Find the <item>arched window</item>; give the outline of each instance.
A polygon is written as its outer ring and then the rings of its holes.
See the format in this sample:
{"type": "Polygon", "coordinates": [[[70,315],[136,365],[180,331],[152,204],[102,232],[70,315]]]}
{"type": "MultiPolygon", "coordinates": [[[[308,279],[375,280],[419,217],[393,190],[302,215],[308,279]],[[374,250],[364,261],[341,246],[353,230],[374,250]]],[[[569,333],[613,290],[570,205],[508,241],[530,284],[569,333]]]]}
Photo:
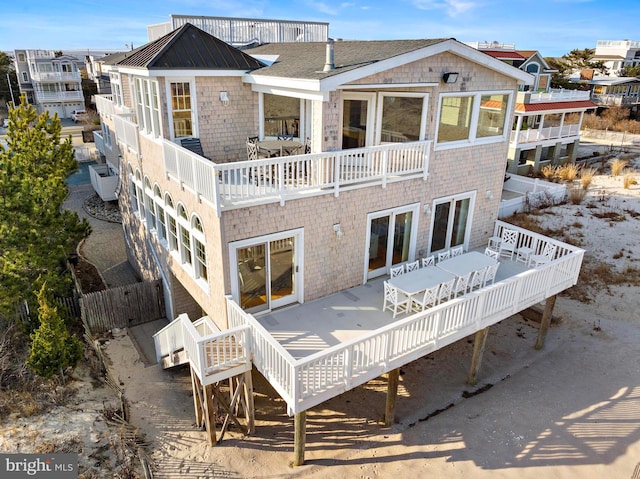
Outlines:
{"type": "Polygon", "coordinates": [[[178,230],[179,248],[181,263],[184,264],[192,265],[192,253],[190,229],[190,225],[188,221],[188,216],[186,210],[182,204],[178,204],[177,209],[178,219],[178,230]]]}
{"type": "Polygon", "coordinates": [[[161,191],[158,185],[156,183],[154,186],[154,202],[155,210],[157,221],[157,233],[159,240],[166,240],[166,224],[165,211],[163,205],[163,201],[161,191]]]}
{"type": "Polygon", "coordinates": [[[165,197],[165,204],[167,224],[167,233],[168,245],[169,251],[177,251],[178,247],[178,237],[176,217],[173,200],[170,194],[166,192],[165,197]]]}
{"type": "Polygon", "coordinates": [[[151,184],[149,178],[145,175],[144,182],[144,201],[146,212],[146,217],[148,229],[155,232],[157,226],[156,223],[156,218],[155,207],[154,203],[152,199],[153,194],[151,184]]]}
{"type": "Polygon", "coordinates": [[[205,241],[204,228],[201,221],[198,216],[194,215],[192,219],[192,239],[194,255],[194,270],[196,279],[201,278],[206,280],[208,277],[207,263],[205,241]]]}
{"type": "Polygon", "coordinates": [[[539,65],[534,63],[527,65],[526,70],[526,72],[534,74],[537,74],[539,71],[539,65]]]}
{"type": "Polygon", "coordinates": [[[139,170],[136,170],[134,183],[135,187],[135,194],[134,194],[137,206],[137,210],[140,214],[140,218],[144,220],[146,215],[144,204],[144,199],[141,174],[139,170]]]}

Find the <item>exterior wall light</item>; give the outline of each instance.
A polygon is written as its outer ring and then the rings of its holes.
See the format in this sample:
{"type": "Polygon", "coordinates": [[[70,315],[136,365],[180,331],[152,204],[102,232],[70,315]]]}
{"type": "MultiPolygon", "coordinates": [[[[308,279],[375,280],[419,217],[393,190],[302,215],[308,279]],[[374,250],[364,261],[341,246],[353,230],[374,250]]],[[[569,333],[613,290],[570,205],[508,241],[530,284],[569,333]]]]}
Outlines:
{"type": "Polygon", "coordinates": [[[451,84],[456,83],[457,79],[458,79],[459,73],[455,72],[446,72],[445,74],[444,72],[442,79],[444,83],[451,84]]]}
{"type": "Polygon", "coordinates": [[[342,238],[344,234],[342,230],[341,225],[340,223],[337,223],[333,225],[333,230],[339,240],[340,239],[342,238]]]}
{"type": "Polygon", "coordinates": [[[228,106],[230,100],[229,99],[227,91],[221,91],[219,96],[220,100],[224,106],[228,106]]]}

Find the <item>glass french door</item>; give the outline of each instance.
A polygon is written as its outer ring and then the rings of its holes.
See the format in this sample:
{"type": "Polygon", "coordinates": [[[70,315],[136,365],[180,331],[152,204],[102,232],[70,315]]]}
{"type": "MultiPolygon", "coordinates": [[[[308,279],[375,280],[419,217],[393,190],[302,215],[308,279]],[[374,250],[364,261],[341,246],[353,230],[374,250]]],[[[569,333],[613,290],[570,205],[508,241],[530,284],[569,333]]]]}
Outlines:
{"type": "Polygon", "coordinates": [[[473,201],[473,195],[460,195],[441,200],[437,200],[433,211],[432,234],[431,239],[430,252],[433,253],[451,248],[452,247],[467,244],[471,221],[471,208],[473,201]]]}
{"type": "Polygon", "coordinates": [[[367,239],[368,249],[366,256],[367,260],[366,279],[388,274],[390,266],[410,260],[415,256],[415,250],[417,225],[416,221],[419,204],[399,209],[368,214],[368,235],[367,239]]]}
{"type": "Polygon", "coordinates": [[[235,254],[236,264],[236,276],[234,285],[237,292],[235,296],[243,309],[251,313],[269,310],[299,301],[299,286],[300,282],[296,246],[296,236],[290,236],[242,245],[232,250],[235,254]]]}
{"type": "Polygon", "coordinates": [[[346,149],[363,147],[372,143],[373,108],[372,105],[374,97],[373,94],[357,93],[345,93],[343,102],[342,149],[346,149]]]}

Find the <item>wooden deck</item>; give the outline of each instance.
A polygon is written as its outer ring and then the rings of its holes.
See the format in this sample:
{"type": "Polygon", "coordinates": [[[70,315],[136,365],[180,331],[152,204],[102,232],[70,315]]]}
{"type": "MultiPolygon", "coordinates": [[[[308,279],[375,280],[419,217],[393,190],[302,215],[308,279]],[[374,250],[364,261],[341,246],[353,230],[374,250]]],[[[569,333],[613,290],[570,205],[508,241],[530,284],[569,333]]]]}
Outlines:
{"type": "MultiPolygon", "coordinates": [[[[256,316],[256,320],[276,339],[293,358],[300,359],[320,352],[328,348],[357,339],[394,322],[409,317],[405,314],[401,314],[394,320],[390,311],[382,311],[383,301],[383,281],[389,277],[385,276],[370,281],[364,285],[342,291],[320,299],[274,311],[260,316],[256,316]]],[[[495,282],[500,282],[527,270],[525,264],[502,258],[495,282]]]]}

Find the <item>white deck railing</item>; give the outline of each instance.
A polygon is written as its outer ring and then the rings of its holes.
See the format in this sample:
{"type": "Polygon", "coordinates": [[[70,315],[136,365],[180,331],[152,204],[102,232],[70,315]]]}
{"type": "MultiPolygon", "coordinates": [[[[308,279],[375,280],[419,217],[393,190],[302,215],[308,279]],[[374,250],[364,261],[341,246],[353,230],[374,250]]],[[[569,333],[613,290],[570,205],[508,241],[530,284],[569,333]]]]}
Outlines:
{"type": "Polygon", "coordinates": [[[503,218],[510,216],[517,212],[524,210],[527,203],[532,207],[538,207],[545,203],[552,204],[557,204],[564,200],[567,188],[565,184],[553,183],[536,178],[532,178],[511,174],[508,180],[503,183],[503,190],[521,195],[511,199],[501,201],[498,217],[503,218]]]}
{"type": "Polygon", "coordinates": [[[177,319],[153,335],[158,362],[165,356],[170,356],[183,349],[193,370],[203,385],[207,385],[251,369],[250,356],[249,327],[245,326],[234,327],[224,331],[211,331],[206,327],[206,323],[191,322],[187,314],[181,314],[177,319]],[[210,333],[203,335],[199,330],[210,333]]]}
{"type": "Polygon", "coordinates": [[[70,101],[77,100],[75,101],[83,100],[83,91],[67,91],[49,92],[37,91],[36,89],[35,93],[36,97],[39,102],[53,102],[70,101]]]}
{"type": "MultiPolygon", "coordinates": [[[[530,103],[548,102],[571,101],[578,101],[589,100],[591,92],[590,91],[557,89],[551,89],[547,92],[530,93],[530,103]]],[[[519,92],[520,96],[523,92],[519,92]]]]}
{"type": "Polygon", "coordinates": [[[62,81],[71,82],[81,82],[82,78],[80,72],[37,72],[31,71],[31,76],[33,80],[43,82],[64,82],[62,81]]]}
{"type": "Polygon", "coordinates": [[[558,126],[539,129],[532,129],[520,131],[516,138],[516,132],[512,130],[510,141],[514,144],[529,143],[561,138],[568,137],[577,137],[580,133],[579,125],[575,124],[560,127],[558,126]]]}
{"type": "Polygon", "coordinates": [[[111,117],[115,112],[114,104],[112,95],[94,95],[97,110],[99,113],[109,117],[111,117]]]}
{"type": "Polygon", "coordinates": [[[426,178],[428,173],[430,141],[390,144],[338,151],[217,164],[165,139],[161,139],[164,153],[164,165],[168,177],[188,188],[220,209],[232,209],[249,205],[277,202],[284,204],[286,200],[317,194],[330,194],[339,195],[340,189],[365,184],[380,184],[384,187],[386,183],[414,177],[426,178]]]}
{"type": "Polygon", "coordinates": [[[622,94],[594,94],[592,100],[597,104],[602,105],[613,106],[628,105],[633,104],[640,103],[640,94],[628,94],[630,95],[622,94]]]}
{"type": "Polygon", "coordinates": [[[140,149],[138,132],[138,128],[137,124],[129,119],[124,115],[113,115],[113,119],[117,142],[121,145],[121,150],[127,150],[138,155],[140,153],[140,149]]]}
{"type": "Polygon", "coordinates": [[[549,241],[557,246],[555,260],[545,266],[527,271],[480,290],[394,322],[354,340],[343,343],[301,359],[294,359],[253,316],[245,312],[231,299],[227,300],[229,325],[233,327],[247,325],[251,336],[253,364],[268,380],[288,404],[288,413],[292,415],[310,408],[393,369],[399,367],[500,321],[574,285],[577,280],[584,252],[583,250],[503,222],[497,222],[495,228],[497,236],[506,227],[518,230],[520,234],[518,246],[529,246],[538,254],[549,241]]]}
{"type": "Polygon", "coordinates": [[[93,133],[94,140],[95,146],[101,156],[105,156],[105,144],[103,136],[101,131],[97,130],[96,129],[93,133]]]}

